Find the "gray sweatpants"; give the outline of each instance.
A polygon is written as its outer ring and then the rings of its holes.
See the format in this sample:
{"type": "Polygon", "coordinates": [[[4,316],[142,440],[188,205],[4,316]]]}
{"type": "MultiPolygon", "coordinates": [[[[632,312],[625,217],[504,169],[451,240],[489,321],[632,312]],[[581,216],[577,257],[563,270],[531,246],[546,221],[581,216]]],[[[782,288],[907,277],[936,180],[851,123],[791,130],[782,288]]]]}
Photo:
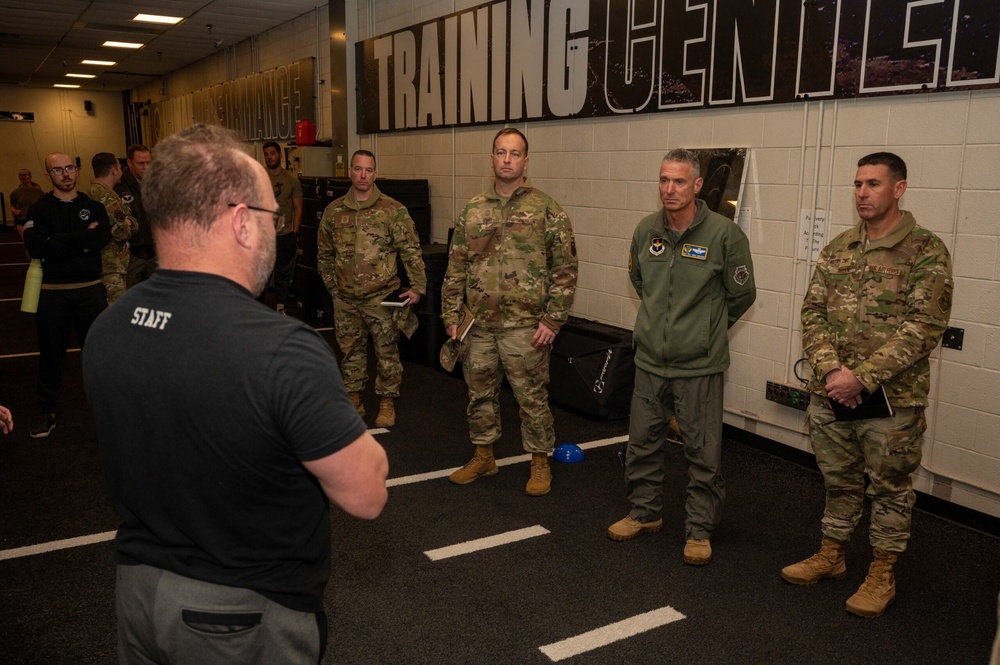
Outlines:
{"type": "Polygon", "coordinates": [[[222,664],[273,663],[315,665],[322,662],[326,643],[326,623],[324,615],[295,611],[268,599],[254,591],[199,581],[146,565],[117,565],[116,599],[119,663],[123,665],[151,665],[157,663],[205,663],[222,664]]]}
{"type": "Polygon", "coordinates": [[[682,435],[688,467],[685,531],[687,539],[708,539],[721,518],[725,487],[721,471],[722,413],[723,399],[723,373],[697,377],[666,379],[637,367],[631,409],[631,416],[625,475],[627,496],[631,506],[630,517],[641,522],[653,521],[661,517],[663,505],[662,491],[668,423],[675,414],[682,435]]]}

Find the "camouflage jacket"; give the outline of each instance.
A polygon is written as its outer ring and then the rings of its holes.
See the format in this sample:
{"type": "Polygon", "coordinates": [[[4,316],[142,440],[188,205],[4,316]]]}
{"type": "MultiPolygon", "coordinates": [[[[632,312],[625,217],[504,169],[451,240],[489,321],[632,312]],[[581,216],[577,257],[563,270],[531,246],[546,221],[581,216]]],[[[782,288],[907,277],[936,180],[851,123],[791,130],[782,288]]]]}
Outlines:
{"type": "Polygon", "coordinates": [[[477,324],[494,329],[536,326],[540,321],[556,332],[567,319],[573,302],[578,272],[578,261],[572,227],[569,218],[557,202],[525,181],[504,205],[494,188],[475,197],[466,205],[455,226],[442,293],[442,317],[446,327],[458,323],[462,304],[466,303],[476,318],[477,324]]]}
{"type": "Polygon", "coordinates": [[[887,237],[868,242],[864,222],[841,234],[821,252],[802,309],[803,349],[813,369],[809,390],[825,397],[824,376],[843,364],[850,369],[869,391],[884,384],[890,404],[897,407],[926,407],[929,388],[929,355],[939,342],[949,321],[953,288],[950,257],[947,248],[933,233],[918,226],[912,214],[906,211],[887,237]]]}
{"type": "Polygon", "coordinates": [[[102,274],[123,273],[127,272],[130,259],[129,246],[129,239],[138,229],[138,224],[131,211],[130,207],[118,194],[96,181],[91,181],[89,193],[91,198],[101,203],[107,211],[110,222],[112,239],[102,250],[102,274]]]}
{"type": "Polygon", "coordinates": [[[403,261],[413,291],[422,295],[426,294],[426,275],[419,241],[413,222],[404,206],[390,197],[381,194],[374,185],[368,200],[358,203],[354,197],[353,189],[344,196],[332,202],[323,212],[317,236],[317,266],[326,287],[330,292],[347,298],[360,299],[379,294],[386,294],[400,287],[400,281],[397,272],[397,254],[403,261]]]}

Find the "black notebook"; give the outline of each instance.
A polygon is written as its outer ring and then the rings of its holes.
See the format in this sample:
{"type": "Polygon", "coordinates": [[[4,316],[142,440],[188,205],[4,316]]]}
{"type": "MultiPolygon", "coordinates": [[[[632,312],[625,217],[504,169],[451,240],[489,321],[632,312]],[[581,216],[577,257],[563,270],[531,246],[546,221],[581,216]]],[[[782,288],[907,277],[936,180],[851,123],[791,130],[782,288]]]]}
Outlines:
{"type": "Polygon", "coordinates": [[[880,385],[873,393],[864,388],[861,394],[862,403],[853,408],[844,405],[834,400],[829,400],[837,421],[849,421],[891,417],[893,413],[892,407],[888,402],[884,387],[880,385]]]}

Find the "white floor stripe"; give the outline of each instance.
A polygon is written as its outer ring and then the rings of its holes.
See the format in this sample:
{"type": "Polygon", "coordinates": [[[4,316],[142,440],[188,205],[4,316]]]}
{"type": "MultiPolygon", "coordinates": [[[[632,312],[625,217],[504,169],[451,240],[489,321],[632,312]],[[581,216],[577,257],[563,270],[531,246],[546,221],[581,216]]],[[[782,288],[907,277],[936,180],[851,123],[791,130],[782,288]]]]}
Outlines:
{"type": "MultiPolygon", "coordinates": [[[[428,481],[448,476],[460,467],[388,479],[386,485],[392,487],[428,481]]],[[[616,437],[588,442],[579,445],[581,449],[591,449],[627,441],[627,436],[616,437]]],[[[530,461],[531,455],[525,454],[496,460],[498,467],[530,461]]]]}
{"type": "MultiPolygon", "coordinates": [[[[0,550],[0,560],[33,555],[69,547],[81,546],[112,539],[115,532],[106,533],[80,537],[9,550],[0,550]]],[[[416,483],[446,477],[459,467],[402,477],[387,479],[386,487],[392,487],[416,483]]],[[[582,449],[590,449],[627,441],[627,435],[579,444],[582,449]]],[[[531,460],[530,455],[526,454],[496,460],[499,467],[531,460]]],[[[38,355],[38,352],[31,353],[2,355],[0,359],[33,356],[38,355]]],[[[384,428],[373,428],[367,431],[372,434],[379,434],[389,432],[384,428]]],[[[69,352],[79,352],[80,348],[73,348],[69,352]]],[[[530,537],[542,534],[532,534],[524,537],[530,537]]]]}
{"type": "MultiPolygon", "coordinates": [[[[0,355],[0,359],[10,359],[28,357],[38,356],[40,352],[25,352],[27,353],[12,354],[0,355]]],[[[80,348],[70,348],[66,350],[70,353],[80,352],[80,348]]]]}
{"type": "Polygon", "coordinates": [[[539,649],[554,662],[560,661],[612,643],[686,618],[686,616],[667,606],[587,632],[577,636],[544,646],[539,649]]]}
{"type": "Polygon", "coordinates": [[[516,542],[530,538],[550,534],[548,530],[538,525],[491,536],[472,540],[441,548],[423,552],[432,562],[516,542]]]}
{"type": "Polygon", "coordinates": [[[0,302],[18,302],[22,300],[23,299],[19,297],[17,298],[10,298],[0,299],[0,302]]]}
{"type": "Polygon", "coordinates": [[[101,533],[67,539],[6,550],[0,550],[0,560],[12,559],[40,554],[65,549],[89,545],[113,540],[117,531],[109,531],[101,533]]]}

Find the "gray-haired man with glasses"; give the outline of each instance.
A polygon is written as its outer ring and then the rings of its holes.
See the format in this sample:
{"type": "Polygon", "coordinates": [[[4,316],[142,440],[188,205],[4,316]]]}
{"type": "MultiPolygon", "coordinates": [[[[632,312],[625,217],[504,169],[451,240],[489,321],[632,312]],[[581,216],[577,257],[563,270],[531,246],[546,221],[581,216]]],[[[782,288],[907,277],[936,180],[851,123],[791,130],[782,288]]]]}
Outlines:
{"type": "Polygon", "coordinates": [[[41,260],[43,268],[43,282],[37,308],[36,323],[40,355],[39,364],[38,393],[43,417],[29,432],[33,438],[47,437],[56,425],[56,413],[64,360],[73,330],[82,348],[91,324],[107,305],[106,289],[101,281],[102,269],[101,249],[110,241],[111,233],[109,219],[104,205],[77,190],[78,167],[68,155],[54,152],[45,159],[46,174],[54,189],[31,207],[24,225],[24,241],[30,256],[41,260]]]}

